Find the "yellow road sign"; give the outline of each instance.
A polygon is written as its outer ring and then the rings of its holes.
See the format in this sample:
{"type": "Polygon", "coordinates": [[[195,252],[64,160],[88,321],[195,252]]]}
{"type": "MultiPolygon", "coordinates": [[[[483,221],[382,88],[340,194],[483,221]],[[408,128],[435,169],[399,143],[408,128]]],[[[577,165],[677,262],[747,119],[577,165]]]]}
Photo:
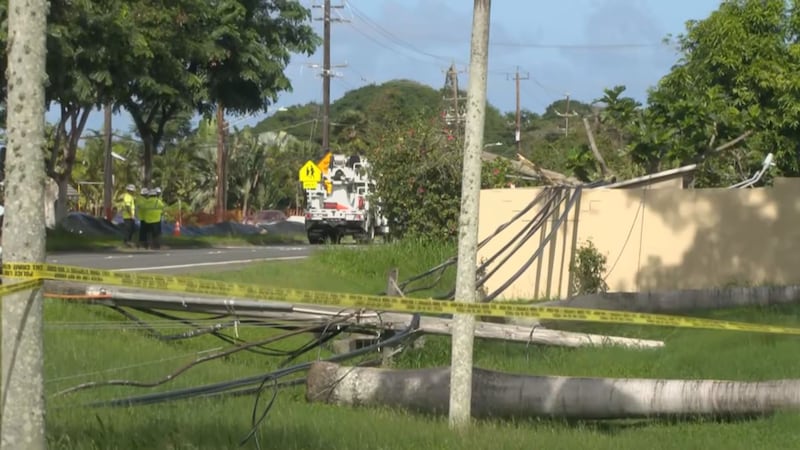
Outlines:
{"type": "Polygon", "coordinates": [[[313,189],[317,187],[322,177],[322,172],[320,169],[313,161],[309,160],[303,165],[298,174],[300,180],[303,184],[304,189],[313,189]]]}

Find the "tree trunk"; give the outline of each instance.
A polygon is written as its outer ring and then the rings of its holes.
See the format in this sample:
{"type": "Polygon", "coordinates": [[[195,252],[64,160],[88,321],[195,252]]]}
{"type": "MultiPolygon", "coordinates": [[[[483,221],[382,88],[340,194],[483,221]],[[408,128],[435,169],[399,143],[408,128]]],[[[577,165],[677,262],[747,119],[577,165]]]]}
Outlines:
{"type": "Polygon", "coordinates": [[[144,187],[149,187],[152,180],[152,176],[154,144],[152,136],[140,130],[140,134],[143,146],[143,155],[142,178],[144,187]]]}
{"type": "Polygon", "coordinates": [[[57,192],[48,179],[47,194],[51,197],[46,197],[45,204],[47,223],[47,227],[51,228],[67,215],[67,201],[68,185],[70,181],[80,139],[92,108],[89,106],[61,105],[61,113],[55,132],[50,153],[50,158],[46,168],[46,174],[57,186],[57,192]],[[71,124],[67,133],[67,123],[71,124]]]}
{"type": "Polygon", "coordinates": [[[247,220],[248,212],[249,188],[243,193],[242,202],[242,209],[241,207],[242,215],[242,220],[245,221],[247,220]]]}
{"type": "MultiPolygon", "coordinates": [[[[768,414],[787,409],[800,409],[800,380],[779,380],[760,382],[747,382],[711,380],[617,379],[522,375],[497,372],[474,368],[472,394],[472,413],[475,418],[522,418],[539,417],[588,420],[607,419],[701,416],[729,417],[768,414]]],[[[308,373],[306,400],[349,406],[397,407],[425,414],[445,414],[448,408],[449,368],[398,370],[340,366],[326,361],[313,364],[308,373]]]]}
{"type": "MultiPolygon", "coordinates": [[[[44,149],[46,144],[45,133],[46,28],[49,6],[47,0],[10,0],[8,4],[7,135],[5,194],[3,233],[3,259],[7,262],[22,262],[41,263],[45,261],[45,226],[44,207],[45,172],[44,149]]],[[[2,303],[2,398],[0,402],[0,447],[11,449],[47,449],[45,429],[45,394],[43,378],[43,313],[41,288],[31,291],[24,291],[4,297],[2,303]]]]}
{"type": "MultiPolygon", "coordinates": [[[[68,211],[68,207],[67,203],[68,197],[68,191],[70,176],[66,174],[61,174],[55,181],[55,185],[53,198],[52,198],[55,203],[55,210],[54,219],[56,223],[61,221],[66,215],[68,211]]],[[[46,196],[46,201],[50,202],[50,197],[46,196]]],[[[50,227],[49,223],[47,227],[50,227]]]]}

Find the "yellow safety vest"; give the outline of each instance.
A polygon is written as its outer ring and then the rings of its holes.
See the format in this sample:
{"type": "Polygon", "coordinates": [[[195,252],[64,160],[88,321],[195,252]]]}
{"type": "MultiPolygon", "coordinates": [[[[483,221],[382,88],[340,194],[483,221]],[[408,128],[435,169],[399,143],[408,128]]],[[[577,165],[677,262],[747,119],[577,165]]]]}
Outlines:
{"type": "Polygon", "coordinates": [[[148,202],[149,198],[140,195],[136,201],[137,209],[137,215],[140,221],[146,222],[145,220],[149,205],[148,202]]]}
{"type": "Polygon", "coordinates": [[[136,206],[135,205],[135,200],[132,194],[126,192],[123,197],[123,204],[122,215],[123,219],[132,219],[135,215],[136,206]]]}
{"type": "Polygon", "coordinates": [[[163,201],[156,197],[151,197],[146,200],[148,201],[147,205],[148,209],[144,215],[144,221],[147,223],[160,223],[164,206],[163,201]]]}

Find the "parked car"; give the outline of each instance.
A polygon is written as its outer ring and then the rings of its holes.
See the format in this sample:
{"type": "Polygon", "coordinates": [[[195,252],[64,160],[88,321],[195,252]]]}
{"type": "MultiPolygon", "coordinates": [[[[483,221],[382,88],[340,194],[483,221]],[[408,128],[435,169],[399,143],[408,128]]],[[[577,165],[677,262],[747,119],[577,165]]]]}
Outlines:
{"type": "Polygon", "coordinates": [[[284,212],[280,210],[261,210],[248,215],[243,221],[244,224],[257,226],[262,225],[270,225],[286,221],[288,218],[284,212]]]}

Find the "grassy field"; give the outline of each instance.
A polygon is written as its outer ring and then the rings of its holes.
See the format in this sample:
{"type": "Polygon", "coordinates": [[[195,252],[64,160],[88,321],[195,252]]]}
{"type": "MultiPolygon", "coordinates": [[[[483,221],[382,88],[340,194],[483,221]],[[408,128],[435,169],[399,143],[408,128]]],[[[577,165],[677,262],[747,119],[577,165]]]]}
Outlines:
{"type": "MultiPolygon", "coordinates": [[[[191,400],[126,408],[78,408],[83,402],[185,387],[264,373],[280,364],[281,358],[242,353],[201,365],[155,388],[105,387],[59,396],[54,393],[82,382],[113,379],[158,380],[197,357],[228,345],[211,336],[166,343],[136,329],[115,311],[49,299],[46,304],[46,378],[48,397],[48,433],[52,449],[215,449],[238,448],[240,439],[249,432],[254,403],[254,396],[191,400]]],[[[629,421],[566,423],[559,421],[480,422],[465,436],[448,432],[446,417],[424,417],[391,410],[352,409],[305,403],[302,386],[281,391],[274,406],[258,433],[262,448],[289,449],[525,449],[533,447],[552,449],[709,449],[797,448],[800,435],[796,424],[800,414],[783,414],[756,420],[725,422],[701,421],[629,421]]],[[[620,377],[762,379],[800,377],[800,362],[796,356],[798,337],[658,328],[593,325],[579,328],[615,334],[665,339],[665,349],[642,351],[618,349],[559,349],[498,342],[476,342],[475,364],[480,367],[522,373],[620,377]]],[[[209,278],[336,291],[375,293],[385,288],[385,274],[389,267],[399,267],[402,279],[438,263],[452,253],[446,246],[394,244],[386,246],[330,249],[304,261],[260,264],[237,272],[203,274],[209,278]]],[[[424,348],[398,355],[397,367],[429,367],[449,364],[449,339],[429,337],[424,348]]],[[[770,323],[800,325],[800,308],[763,308],[712,313],[712,317],[770,323]]],[[[141,315],[162,334],[184,330],[173,323],[141,315]]],[[[273,334],[277,331],[242,327],[238,333],[250,340],[273,334]]],[[[309,336],[296,336],[275,346],[286,350],[305,343],[309,336]]],[[[305,361],[327,355],[327,350],[305,354],[305,361]]],[[[243,448],[255,448],[252,440],[243,448]]]]}

